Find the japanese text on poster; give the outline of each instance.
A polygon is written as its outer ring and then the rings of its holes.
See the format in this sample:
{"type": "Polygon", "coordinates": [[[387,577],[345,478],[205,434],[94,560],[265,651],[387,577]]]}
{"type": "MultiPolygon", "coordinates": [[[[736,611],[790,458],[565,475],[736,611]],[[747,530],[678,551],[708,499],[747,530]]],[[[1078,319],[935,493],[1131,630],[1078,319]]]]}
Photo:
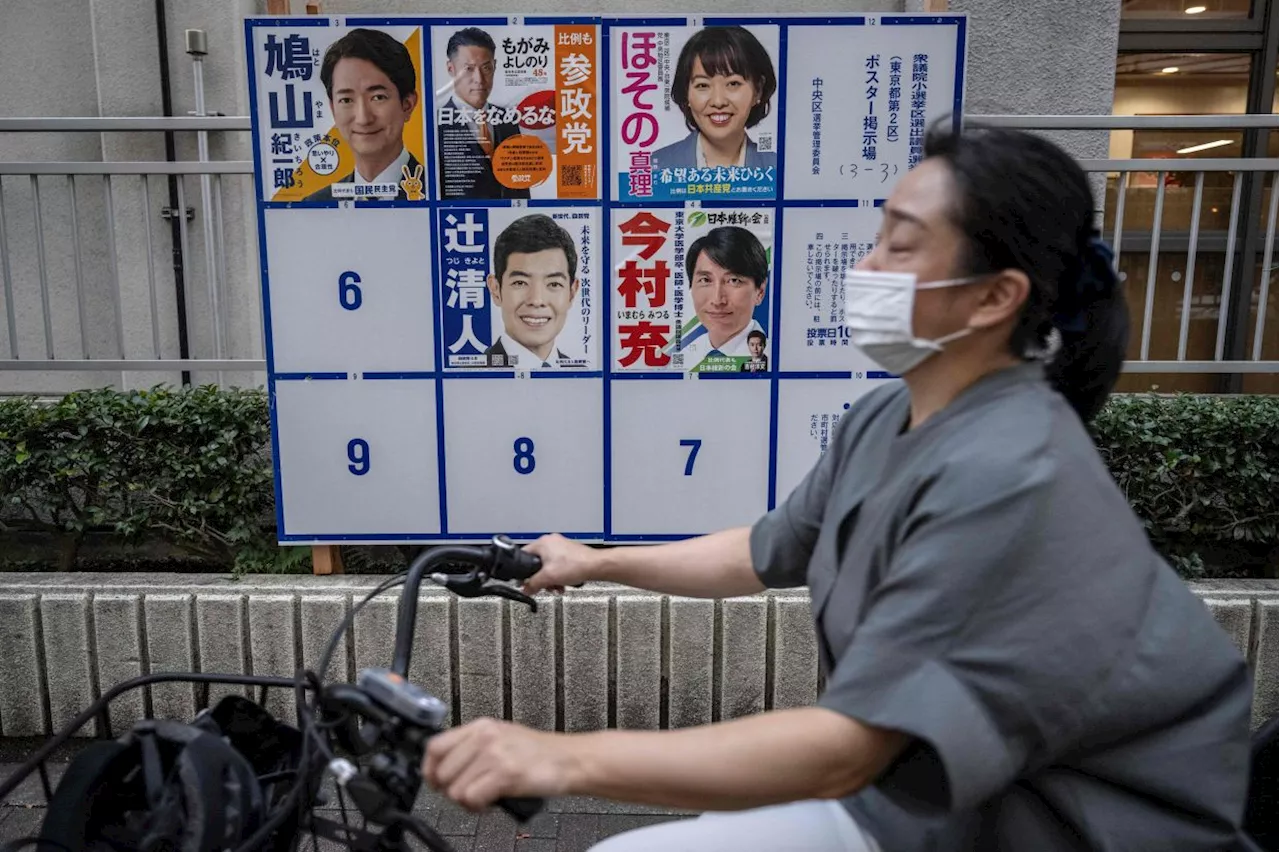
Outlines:
{"type": "Polygon", "coordinates": [[[599,211],[593,209],[447,208],[440,211],[442,297],[445,366],[449,368],[492,368],[525,370],[596,369],[598,345],[594,305],[598,254],[599,211]]]}
{"type": "Polygon", "coordinates": [[[374,27],[293,26],[263,27],[252,30],[257,105],[256,138],[261,166],[259,178],[263,199],[277,202],[390,201],[425,201],[427,197],[422,99],[422,29],[416,26],[374,27]]]}
{"type": "Polygon", "coordinates": [[[436,27],[432,30],[439,199],[593,199],[599,196],[598,171],[603,149],[600,133],[602,110],[599,100],[599,31],[596,25],[564,25],[549,26],[436,27]]]}

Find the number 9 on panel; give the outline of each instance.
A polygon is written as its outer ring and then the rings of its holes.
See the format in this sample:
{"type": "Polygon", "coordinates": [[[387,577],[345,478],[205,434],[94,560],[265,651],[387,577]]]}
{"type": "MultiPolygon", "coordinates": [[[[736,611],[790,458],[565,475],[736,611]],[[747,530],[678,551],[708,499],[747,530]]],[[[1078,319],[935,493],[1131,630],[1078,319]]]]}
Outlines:
{"type": "Polygon", "coordinates": [[[418,537],[440,532],[437,441],[434,390],[432,382],[409,380],[324,380],[316,381],[276,381],[275,389],[284,536],[323,536],[400,535],[418,537]]]}

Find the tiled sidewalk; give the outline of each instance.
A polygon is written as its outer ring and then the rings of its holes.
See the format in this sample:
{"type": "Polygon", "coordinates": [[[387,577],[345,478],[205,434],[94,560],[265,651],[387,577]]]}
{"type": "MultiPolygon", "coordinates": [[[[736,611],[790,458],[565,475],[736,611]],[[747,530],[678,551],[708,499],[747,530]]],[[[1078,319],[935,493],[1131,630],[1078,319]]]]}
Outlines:
{"type": "MultiPolygon", "coordinates": [[[[632,829],[685,816],[642,806],[628,806],[600,800],[573,797],[550,801],[545,811],[524,825],[518,825],[503,812],[495,810],[479,815],[470,814],[436,795],[424,792],[415,811],[447,839],[457,852],[584,852],[599,840],[632,829]]],[[[21,786],[10,799],[0,804],[0,844],[36,834],[45,817],[44,798],[34,777],[21,786]]],[[[320,841],[318,848],[326,852],[340,852],[344,848],[328,841],[320,841]]],[[[17,768],[16,764],[0,763],[0,779],[6,778],[17,768]]],[[[55,779],[60,776],[63,764],[52,768],[55,779]]],[[[336,809],[326,808],[326,816],[338,817],[336,809]]],[[[314,848],[309,840],[300,847],[305,852],[314,848]]]]}

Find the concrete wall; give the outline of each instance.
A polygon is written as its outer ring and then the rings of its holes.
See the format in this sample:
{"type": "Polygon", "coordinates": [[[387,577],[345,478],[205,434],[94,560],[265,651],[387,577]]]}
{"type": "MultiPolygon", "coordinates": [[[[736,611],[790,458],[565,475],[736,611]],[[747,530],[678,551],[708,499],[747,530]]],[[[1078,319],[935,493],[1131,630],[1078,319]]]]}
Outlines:
{"type": "MultiPolygon", "coordinates": [[[[77,221],[82,249],[78,276],[70,241],[71,207],[65,178],[39,180],[53,356],[60,359],[101,358],[154,356],[148,265],[154,276],[161,357],[178,358],[176,301],[169,225],[159,217],[168,202],[167,181],[152,177],[150,192],[152,247],[148,264],[141,178],[119,177],[112,180],[113,233],[109,235],[103,179],[90,177],[77,180],[77,221]],[[79,319],[77,276],[84,292],[84,323],[79,319]]],[[[972,113],[1110,113],[1119,0],[1083,0],[1074,4],[1030,3],[1017,0],[823,0],[803,0],[787,6],[796,12],[957,11],[971,15],[967,109],[972,113]]],[[[122,0],[7,0],[0,9],[7,47],[0,54],[0,116],[160,115],[162,101],[153,3],[122,0]]],[[[266,14],[266,0],[165,0],[174,113],[182,116],[194,109],[193,77],[182,34],[187,27],[206,30],[210,52],[204,64],[207,108],[231,115],[248,114],[241,20],[245,15],[266,14]]],[[[226,248],[226,280],[222,286],[228,321],[226,357],[263,358],[255,218],[249,178],[226,177],[221,182],[226,248]]],[[[47,348],[30,180],[20,176],[2,179],[20,358],[44,359],[47,348]]],[[[161,134],[45,134],[0,134],[0,160],[163,160],[161,134]]],[[[186,203],[197,211],[189,225],[186,284],[192,355],[205,358],[214,356],[200,178],[184,178],[186,203]]],[[[0,392],[60,392],[88,385],[142,386],[179,379],[178,374],[46,373],[0,372],[0,392]]],[[[644,12],[777,12],[778,0],[712,0],[692,5],[682,0],[649,0],[644,12]]],[[[442,0],[430,6],[431,13],[512,14],[548,11],[543,0],[442,0]]],[[[427,10],[419,0],[328,0],[324,13],[421,13],[427,10]]],[[[212,159],[251,160],[248,133],[211,133],[212,159]]],[[[630,0],[561,0],[554,8],[565,13],[633,12],[640,8],[630,0]]],[[[1063,134],[1079,156],[1106,156],[1106,134],[1063,134]]],[[[178,158],[196,159],[194,133],[178,135],[178,158]]],[[[261,383],[260,373],[223,376],[228,383],[261,383]]],[[[0,359],[10,357],[6,323],[0,320],[0,359]]],[[[303,0],[292,0],[294,11],[303,12],[303,0]]],[[[216,377],[196,374],[196,382],[216,377]]]]}
{"type": "MultiPolygon", "coordinates": [[[[595,584],[558,598],[544,596],[538,613],[495,599],[463,600],[434,587],[422,594],[410,678],[451,704],[455,723],[483,716],[505,717],[545,730],[645,729],[678,728],[814,702],[820,687],[809,600],[803,589],[718,601],[669,597],[595,584]]],[[[382,577],[250,577],[235,584],[218,575],[8,574],[0,586],[0,736],[37,736],[60,729],[113,685],[138,675],[173,670],[291,676],[299,664],[316,668],[332,630],[382,577]]],[[[1275,581],[1222,581],[1192,586],[1255,669],[1254,726],[1277,712],[1277,599],[1275,581]]],[[[391,663],[397,595],[389,594],[360,611],[328,674],[349,681],[360,668],[391,663]]],[[[198,705],[190,685],[152,686],[149,697],[156,715],[190,719],[198,705]]],[[[143,693],[124,694],[111,708],[113,723],[126,726],[143,714],[143,693]]],[[[290,716],[291,700],[282,693],[270,699],[272,710],[290,716]]]]}

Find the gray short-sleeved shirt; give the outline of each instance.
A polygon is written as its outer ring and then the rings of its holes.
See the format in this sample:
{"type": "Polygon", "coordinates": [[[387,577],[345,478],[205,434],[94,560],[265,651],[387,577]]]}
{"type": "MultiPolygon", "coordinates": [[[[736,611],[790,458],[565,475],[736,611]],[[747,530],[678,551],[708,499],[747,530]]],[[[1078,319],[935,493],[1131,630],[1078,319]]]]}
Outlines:
{"type": "Polygon", "coordinates": [[[1251,687],[1246,663],[1203,605],[1154,551],[1075,413],[1044,379],[1043,367],[1032,362],[986,377],[922,426],[907,432],[910,402],[902,384],[877,389],[844,415],[829,450],[784,504],[759,520],[750,533],[753,564],[767,587],[809,585],[826,685],[818,704],[864,722],[914,734],[913,745],[871,786],[845,803],[886,851],[998,849],[1198,850],[1220,848],[1235,836],[1246,794],[1251,687]]]}

